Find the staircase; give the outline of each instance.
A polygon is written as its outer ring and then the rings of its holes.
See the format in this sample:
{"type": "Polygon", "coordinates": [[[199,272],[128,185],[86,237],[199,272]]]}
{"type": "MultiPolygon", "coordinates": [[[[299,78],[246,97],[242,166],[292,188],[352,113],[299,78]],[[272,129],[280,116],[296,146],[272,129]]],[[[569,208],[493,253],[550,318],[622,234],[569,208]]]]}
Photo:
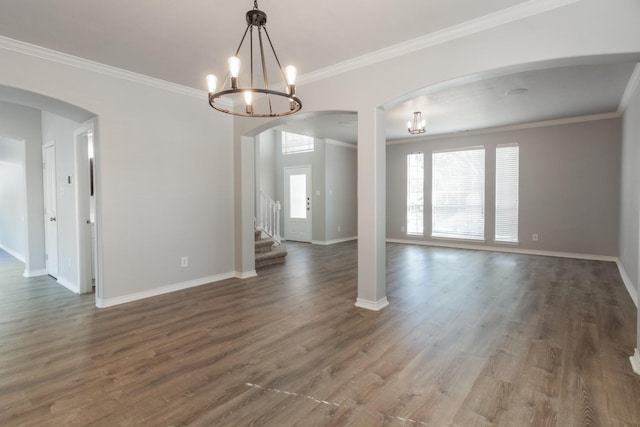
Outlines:
{"type": "Polygon", "coordinates": [[[270,237],[263,237],[263,232],[259,229],[255,229],[255,267],[256,269],[267,266],[277,264],[281,264],[285,262],[285,258],[287,255],[286,247],[282,245],[277,245],[274,239],[270,237]]]}

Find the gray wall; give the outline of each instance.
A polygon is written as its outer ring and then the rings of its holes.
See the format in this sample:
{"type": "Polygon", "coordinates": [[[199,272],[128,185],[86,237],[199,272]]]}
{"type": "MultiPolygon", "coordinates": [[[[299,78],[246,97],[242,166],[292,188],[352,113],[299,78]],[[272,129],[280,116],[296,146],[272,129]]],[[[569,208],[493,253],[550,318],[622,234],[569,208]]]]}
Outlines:
{"type": "Polygon", "coordinates": [[[329,242],[357,237],[357,146],[349,147],[328,139],[325,146],[325,171],[326,211],[325,240],[329,242]]]}
{"type": "Polygon", "coordinates": [[[25,261],[27,231],[26,226],[26,197],[25,174],[25,145],[24,141],[0,136],[0,247],[22,261],[25,261]]]}
{"type": "Polygon", "coordinates": [[[42,111],[42,141],[44,145],[52,141],[55,145],[56,165],[56,199],[58,234],[58,281],[78,287],[77,266],[78,258],[76,204],[75,190],[74,145],[74,132],[81,124],[48,112],[42,111]],[[71,176],[71,184],[67,178],[71,176]]]}
{"type": "Polygon", "coordinates": [[[0,101],[0,134],[7,137],[25,141],[25,164],[26,172],[25,176],[26,196],[26,233],[25,274],[29,276],[44,273],[45,263],[44,253],[43,190],[41,110],[0,101]]]}
{"type": "MultiPolygon", "coordinates": [[[[483,145],[485,149],[486,187],[485,192],[485,242],[479,243],[485,246],[505,246],[493,242],[495,214],[495,149],[497,144],[519,142],[520,156],[519,249],[537,250],[609,256],[617,256],[620,192],[621,126],[619,118],[519,130],[443,138],[423,139],[415,142],[387,146],[387,238],[413,240],[399,230],[406,225],[406,155],[411,152],[425,152],[425,201],[431,200],[431,179],[430,160],[432,151],[483,145]],[[539,241],[531,240],[534,233],[539,235],[539,241]]],[[[431,210],[428,204],[425,208],[425,237],[416,239],[430,241],[431,210]]]]}

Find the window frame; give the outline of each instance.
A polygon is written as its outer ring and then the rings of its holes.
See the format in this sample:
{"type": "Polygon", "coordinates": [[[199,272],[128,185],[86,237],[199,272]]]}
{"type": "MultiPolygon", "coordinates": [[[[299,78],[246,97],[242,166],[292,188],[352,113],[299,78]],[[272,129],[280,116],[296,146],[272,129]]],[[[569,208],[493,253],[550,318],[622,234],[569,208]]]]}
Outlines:
{"type": "MultiPolygon", "coordinates": [[[[486,242],[486,150],[484,146],[471,146],[462,148],[439,150],[433,150],[432,155],[432,177],[431,190],[432,202],[431,237],[435,239],[448,239],[458,241],[486,242]],[[471,169],[460,164],[451,164],[446,167],[452,170],[440,169],[442,162],[437,161],[438,156],[463,152],[480,152],[479,164],[475,165],[477,171],[472,177],[466,177],[462,180],[452,181],[448,186],[455,187],[471,186],[474,191],[450,191],[449,194],[438,188],[441,180],[436,175],[453,175],[462,173],[471,169]],[[466,231],[455,230],[451,228],[444,230],[443,224],[438,222],[448,208],[451,212],[462,209],[460,216],[468,222],[473,220],[476,215],[480,218],[473,226],[467,227],[466,231]],[[475,204],[465,205],[461,203],[448,206],[437,201],[442,198],[449,200],[471,199],[475,204]],[[470,208],[470,212],[464,212],[468,205],[479,207],[479,213],[470,208]]],[[[466,161],[462,158],[461,162],[466,161]]]]}
{"type": "Polygon", "coordinates": [[[407,166],[406,217],[406,226],[405,233],[409,236],[424,236],[424,217],[425,191],[424,186],[425,180],[424,153],[420,152],[407,153],[407,166]],[[412,176],[412,167],[411,160],[416,156],[421,156],[421,168],[416,164],[413,170],[416,174],[412,176]],[[416,209],[422,211],[419,222],[415,220],[411,220],[411,216],[416,209]],[[418,229],[413,227],[419,225],[418,229]],[[421,198],[421,204],[419,201],[421,198]]]}
{"type": "Polygon", "coordinates": [[[281,131],[281,154],[284,155],[297,154],[301,153],[314,152],[315,148],[315,140],[313,137],[291,132],[281,131]]]}
{"type": "MultiPolygon", "coordinates": [[[[520,152],[518,142],[513,143],[497,144],[495,152],[496,156],[495,173],[495,199],[494,232],[494,242],[501,244],[519,244],[519,205],[520,183],[520,152]],[[501,207],[500,195],[502,192],[498,185],[504,182],[504,175],[500,175],[499,155],[498,151],[501,149],[508,149],[511,148],[517,148],[517,159],[515,167],[516,172],[515,183],[515,206],[511,205],[507,202],[503,202],[501,207]],[[515,232],[506,237],[498,237],[499,229],[504,228],[499,225],[500,209],[515,210],[515,232]]],[[[513,199],[513,193],[509,196],[513,199]]],[[[513,170],[513,165],[510,166],[513,170]]]]}

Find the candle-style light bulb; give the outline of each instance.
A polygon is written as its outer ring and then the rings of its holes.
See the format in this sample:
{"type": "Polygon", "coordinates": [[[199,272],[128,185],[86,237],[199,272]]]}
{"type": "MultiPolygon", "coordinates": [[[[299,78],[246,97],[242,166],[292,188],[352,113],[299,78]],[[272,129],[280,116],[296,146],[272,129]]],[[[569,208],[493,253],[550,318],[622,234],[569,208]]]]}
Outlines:
{"type": "Polygon", "coordinates": [[[290,65],[285,68],[285,73],[288,85],[294,85],[297,75],[297,70],[295,66],[290,65]]]}
{"type": "Polygon", "coordinates": [[[246,106],[246,113],[249,114],[253,114],[252,97],[252,92],[248,91],[246,91],[245,90],[244,95],[246,106]]]}
{"type": "Polygon", "coordinates": [[[215,75],[209,74],[206,78],[208,90],[209,93],[215,93],[217,84],[217,78],[215,75]]]}
{"type": "Polygon", "coordinates": [[[238,79],[240,68],[240,59],[234,56],[229,58],[228,61],[229,71],[231,78],[231,85],[233,89],[237,89],[238,85],[238,79]]]}
{"type": "Polygon", "coordinates": [[[295,67],[295,66],[290,65],[285,68],[285,74],[287,82],[288,88],[288,92],[290,96],[295,96],[295,82],[297,75],[297,71],[295,67]]]}

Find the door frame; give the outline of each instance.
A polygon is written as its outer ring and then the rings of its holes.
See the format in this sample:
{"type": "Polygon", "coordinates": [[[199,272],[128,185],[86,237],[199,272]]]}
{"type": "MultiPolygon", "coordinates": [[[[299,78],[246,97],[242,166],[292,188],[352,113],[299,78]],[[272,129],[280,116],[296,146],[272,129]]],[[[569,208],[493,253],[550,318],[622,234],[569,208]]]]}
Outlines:
{"type": "Polygon", "coordinates": [[[73,134],[74,138],[74,168],[76,177],[75,182],[75,195],[76,225],[77,268],[78,288],[80,293],[89,293],[93,291],[92,274],[92,259],[96,259],[95,272],[95,292],[96,300],[101,299],[102,292],[100,243],[96,232],[95,245],[95,253],[91,243],[92,225],[90,219],[90,207],[89,164],[87,152],[87,133],[92,133],[94,153],[93,170],[93,184],[96,200],[96,210],[94,219],[96,231],[99,227],[99,218],[97,204],[99,193],[97,189],[96,146],[97,136],[95,119],[90,119],[75,130],[73,134]]]}
{"type": "Polygon", "coordinates": [[[43,220],[44,224],[45,256],[45,268],[46,274],[58,279],[59,273],[59,249],[58,244],[59,236],[57,218],[57,191],[58,185],[57,181],[56,158],[56,148],[54,140],[50,140],[42,146],[43,182],[44,205],[43,220]],[[48,207],[49,200],[53,200],[55,207],[55,216],[53,221],[49,218],[46,218],[50,215],[48,207]],[[52,225],[48,222],[55,222],[55,240],[51,242],[48,228],[52,225]],[[53,164],[48,160],[47,153],[49,149],[53,150],[53,164]],[[50,172],[53,168],[53,183],[49,182],[50,172]],[[51,259],[53,254],[55,262],[51,259]]]}

